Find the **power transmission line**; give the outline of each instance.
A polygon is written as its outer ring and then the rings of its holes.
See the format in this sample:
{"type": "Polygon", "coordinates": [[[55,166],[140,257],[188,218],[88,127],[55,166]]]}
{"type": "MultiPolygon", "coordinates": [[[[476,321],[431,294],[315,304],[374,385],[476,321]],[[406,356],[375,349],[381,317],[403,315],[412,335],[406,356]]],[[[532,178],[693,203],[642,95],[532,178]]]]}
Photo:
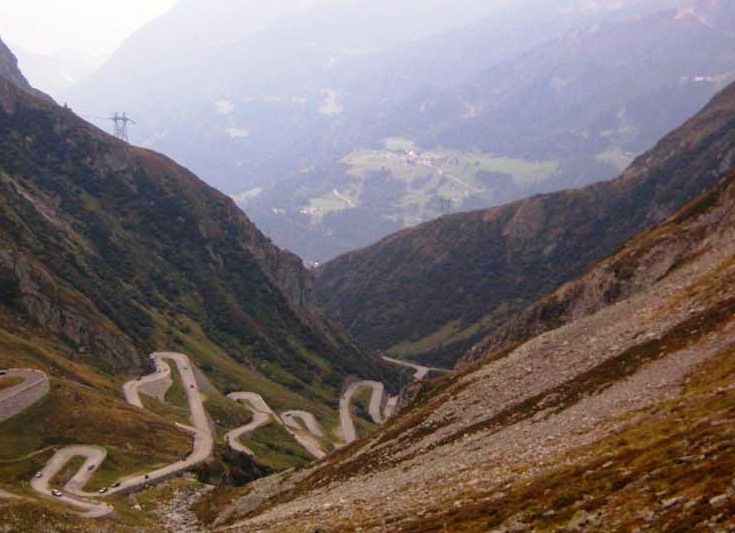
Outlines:
{"type": "Polygon", "coordinates": [[[448,198],[444,197],[439,197],[438,200],[438,206],[441,212],[446,213],[447,213],[451,212],[453,204],[452,200],[448,198]]]}
{"type": "Polygon", "coordinates": [[[129,142],[128,131],[128,124],[136,124],[133,120],[129,118],[125,111],[121,114],[116,112],[111,116],[106,119],[113,121],[114,125],[113,131],[113,135],[117,138],[125,142],[129,142]]]}

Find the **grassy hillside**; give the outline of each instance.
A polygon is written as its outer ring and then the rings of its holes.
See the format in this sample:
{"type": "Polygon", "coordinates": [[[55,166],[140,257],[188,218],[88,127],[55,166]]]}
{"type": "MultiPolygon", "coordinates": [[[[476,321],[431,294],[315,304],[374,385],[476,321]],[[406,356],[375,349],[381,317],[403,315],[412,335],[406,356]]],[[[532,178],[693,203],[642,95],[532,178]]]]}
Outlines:
{"type": "Polygon", "coordinates": [[[0,109],[0,237],[5,247],[0,259],[0,284],[7,295],[4,303],[65,338],[101,368],[140,370],[145,354],[160,346],[182,347],[188,342],[207,342],[263,378],[283,384],[296,393],[320,399],[337,394],[343,376],[352,373],[376,375],[380,368],[336,329],[301,303],[310,277],[298,258],[274,247],[227,198],[200,182],[197,178],[164,157],[117,142],[65,110],[38,99],[0,79],[3,105],[0,109]]]}
{"type": "MultiPolygon", "coordinates": [[[[223,433],[248,422],[251,413],[225,397],[232,391],[259,392],[274,409],[307,409],[326,423],[334,422],[343,380],[352,375],[391,381],[398,373],[355,345],[349,337],[303,301],[312,277],[299,258],[274,246],[230,200],[169,159],[115,140],[26,86],[5,46],[0,47],[0,368],[30,367],[50,375],[51,394],[19,415],[0,423],[0,488],[26,498],[32,495],[27,482],[56,449],[73,444],[104,446],[109,455],[89,486],[92,491],[121,476],[175,462],[191,451],[191,437],[175,427],[174,422],[190,422],[181,382],[176,381],[163,402],[145,397],[146,412],[126,405],[120,392],[124,382],[152,370],[147,354],[154,351],[186,352],[196,368],[217,442],[214,456],[194,471],[200,481],[238,486],[268,472],[305,464],[310,459],[299,445],[280,427],[254,433],[248,442],[259,454],[256,460],[224,448],[223,433]]],[[[7,500],[0,495],[3,517],[13,530],[50,530],[80,521],[58,506],[42,504],[48,515],[28,513],[28,500],[7,500]]],[[[151,514],[159,503],[150,491],[139,497],[152,499],[145,513],[135,513],[135,499],[114,499],[121,529],[140,527],[148,531],[162,521],[151,514]]]]}
{"type": "MultiPolygon", "coordinates": [[[[20,414],[0,423],[0,488],[22,497],[33,497],[29,482],[58,448],[83,443],[93,443],[107,448],[108,456],[95,476],[91,489],[98,488],[132,472],[143,471],[176,461],[190,452],[190,437],[176,428],[170,419],[134,408],[125,403],[120,392],[120,380],[107,375],[76,359],[72,350],[58,339],[36,328],[23,325],[6,312],[0,310],[0,368],[39,368],[49,375],[51,391],[48,395],[20,414]]],[[[20,531],[32,531],[46,526],[37,510],[42,507],[45,520],[66,524],[70,532],[73,525],[80,526],[78,518],[63,508],[36,500],[4,500],[0,497],[1,522],[20,531]]],[[[150,518],[141,516],[139,520],[123,520],[123,525],[142,525],[150,518]]],[[[114,503],[119,505],[124,499],[116,499],[114,503]]]]}

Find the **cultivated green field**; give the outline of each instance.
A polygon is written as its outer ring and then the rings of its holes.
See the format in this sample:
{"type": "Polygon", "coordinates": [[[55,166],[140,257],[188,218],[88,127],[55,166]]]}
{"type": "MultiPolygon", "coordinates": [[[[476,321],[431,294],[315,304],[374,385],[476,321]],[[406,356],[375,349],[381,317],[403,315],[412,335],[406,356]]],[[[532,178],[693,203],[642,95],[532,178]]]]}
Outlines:
{"type": "Polygon", "coordinates": [[[477,151],[463,151],[444,148],[422,151],[409,139],[397,137],[387,139],[383,150],[362,149],[353,152],[341,161],[347,166],[346,175],[350,178],[339,191],[334,190],[327,194],[311,200],[303,212],[311,216],[316,223],[327,213],[349,209],[362,205],[364,198],[365,181],[376,175],[384,175],[403,184],[396,183],[392,198],[390,190],[384,192],[388,198],[386,209],[395,211],[388,218],[410,226],[449,212],[460,210],[469,198],[479,198],[487,205],[494,204],[496,194],[481,173],[493,174],[496,179],[506,177],[510,186],[522,191],[530,189],[546,180],[557,171],[559,165],[557,161],[534,162],[516,158],[495,155],[477,151]]]}

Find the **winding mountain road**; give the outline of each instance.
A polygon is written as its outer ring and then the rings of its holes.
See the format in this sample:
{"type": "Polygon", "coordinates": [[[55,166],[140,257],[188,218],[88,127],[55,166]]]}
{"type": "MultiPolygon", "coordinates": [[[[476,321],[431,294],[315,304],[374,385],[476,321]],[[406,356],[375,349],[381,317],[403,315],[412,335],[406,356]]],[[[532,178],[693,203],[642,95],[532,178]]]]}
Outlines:
{"type": "Polygon", "coordinates": [[[395,402],[389,402],[389,398],[386,398],[385,388],[383,383],[372,381],[358,381],[350,384],[341,396],[339,405],[342,436],[347,445],[357,440],[357,434],[351,411],[351,406],[353,398],[357,391],[364,388],[368,388],[372,390],[368,411],[373,421],[378,425],[382,425],[392,412],[395,402]],[[387,409],[385,416],[381,412],[385,403],[387,409]]]}
{"type": "MultiPolygon", "coordinates": [[[[189,358],[185,354],[166,352],[152,354],[159,370],[155,373],[160,380],[165,373],[170,370],[164,360],[175,362],[187,396],[190,413],[190,417],[193,427],[177,425],[182,429],[192,432],[194,437],[193,449],[190,455],[185,459],[143,475],[131,476],[120,480],[120,486],[110,490],[108,494],[127,492],[145,485],[165,480],[187,470],[210,457],[213,451],[214,441],[212,430],[209,425],[205,408],[189,358]]],[[[138,388],[146,383],[144,378],[133,382],[138,383],[138,387],[130,386],[136,391],[132,394],[138,395],[138,388]]]]}
{"type": "Polygon", "coordinates": [[[128,382],[123,385],[123,393],[126,400],[129,404],[140,408],[144,408],[143,404],[140,397],[141,392],[163,401],[167,391],[173,383],[170,366],[156,357],[155,354],[151,356],[156,366],[156,372],[147,376],[128,382]]]}
{"type": "Polygon", "coordinates": [[[280,413],[281,422],[289,433],[296,439],[303,448],[307,450],[310,454],[318,459],[322,459],[327,455],[322,446],[323,441],[326,440],[326,434],[312,413],[305,411],[292,410],[280,413]]]}
{"type": "Polygon", "coordinates": [[[312,414],[304,411],[291,411],[283,413],[280,417],[259,394],[248,392],[230,393],[228,397],[245,405],[253,414],[253,419],[247,424],[229,432],[225,437],[227,444],[233,449],[254,456],[253,452],[239,440],[243,436],[254,431],[264,425],[273,421],[283,426],[305,450],[317,459],[321,459],[326,456],[320,439],[325,436],[312,414]],[[294,419],[305,415],[305,421],[306,430],[294,419]]]}
{"type": "Polygon", "coordinates": [[[41,477],[34,477],[31,481],[31,487],[38,493],[46,497],[51,498],[76,508],[85,510],[80,515],[86,518],[97,518],[105,516],[113,512],[113,507],[87,499],[88,495],[81,492],[81,488],[89,481],[101,462],[106,458],[107,452],[102,448],[91,446],[70,446],[61,449],[54,454],[41,471],[41,477]],[[75,457],[85,457],[84,463],[77,472],[67,483],[64,487],[65,492],[59,496],[54,496],[49,485],[50,481],[61,472],[65,465],[75,457]]]}
{"type": "MultiPolygon", "coordinates": [[[[233,449],[254,456],[252,451],[240,442],[241,437],[272,421],[276,422],[283,426],[305,450],[317,459],[325,458],[324,444],[327,440],[327,435],[312,413],[295,410],[284,412],[279,416],[258,393],[247,392],[229,394],[228,397],[245,405],[253,414],[253,419],[247,424],[229,432],[225,437],[226,443],[233,449]]],[[[337,446],[351,443],[357,440],[357,433],[352,416],[351,407],[354,395],[361,389],[367,388],[372,390],[368,411],[374,423],[381,425],[394,414],[398,398],[386,394],[384,384],[374,381],[357,381],[350,384],[343,393],[340,399],[340,424],[343,443],[336,443],[337,446]]]]}
{"type": "Polygon", "coordinates": [[[429,367],[406,361],[393,358],[386,356],[382,356],[382,359],[387,362],[414,370],[413,380],[420,381],[426,378],[430,372],[447,373],[451,371],[445,369],[433,367],[429,367]]]}
{"type": "MultiPolygon", "coordinates": [[[[17,378],[22,379],[20,383],[0,390],[0,422],[13,417],[30,407],[44,397],[50,390],[49,380],[46,374],[40,371],[31,369],[7,369],[2,377],[8,379],[17,378]]],[[[0,489],[0,499],[20,499],[20,497],[4,490],[0,489]]]]}
{"type": "MultiPolygon", "coordinates": [[[[123,477],[103,494],[84,492],[85,488],[107,456],[107,450],[97,446],[77,445],[60,448],[31,481],[31,486],[38,494],[79,510],[81,516],[89,518],[103,517],[113,512],[113,506],[95,501],[116,494],[127,493],[176,476],[210,457],[213,451],[214,439],[191,362],[186,355],[172,352],[162,352],[151,354],[157,368],[154,373],[123,384],[123,394],[129,404],[144,410],[141,393],[164,401],[167,390],[173,385],[171,362],[176,366],[188,401],[192,426],[176,423],[176,427],[193,434],[193,449],[185,459],[147,473],[123,477]],[[66,483],[61,491],[50,486],[54,478],[76,457],[84,458],[84,463],[66,483]]],[[[312,413],[298,409],[277,414],[258,393],[239,392],[228,395],[231,400],[243,403],[254,415],[249,423],[226,434],[225,440],[231,448],[253,456],[254,452],[240,442],[241,437],[273,421],[283,426],[310,454],[319,459],[326,456],[324,445],[328,440],[327,434],[312,413]]],[[[375,424],[383,424],[394,412],[399,397],[387,395],[383,384],[375,381],[356,381],[347,386],[340,398],[340,424],[344,443],[348,444],[358,439],[351,411],[354,396],[359,390],[367,388],[372,391],[368,411],[375,424]]],[[[6,371],[7,377],[22,377],[22,383],[0,391],[0,422],[28,408],[49,392],[49,383],[46,375],[36,370],[19,369],[6,371]]],[[[384,357],[386,361],[414,369],[415,380],[424,379],[432,369],[415,364],[384,357]]],[[[6,491],[0,491],[0,498],[17,498],[6,491]]]]}
{"type": "Polygon", "coordinates": [[[240,437],[252,432],[276,418],[275,414],[261,396],[255,393],[246,392],[230,393],[228,398],[243,404],[253,413],[253,419],[247,424],[229,432],[225,436],[226,443],[233,449],[251,456],[255,456],[254,452],[240,442],[240,437]]]}
{"type": "Polygon", "coordinates": [[[106,457],[107,453],[103,448],[92,446],[70,446],[59,449],[42,470],[40,477],[34,477],[31,482],[32,488],[40,494],[83,510],[82,517],[102,517],[114,511],[111,506],[98,503],[90,498],[104,498],[114,494],[128,492],[168,479],[207,459],[212,454],[214,440],[207,418],[203,403],[189,359],[186,355],[166,352],[152,354],[157,370],[154,374],[126,383],[123,387],[123,392],[128,403],[137,407],[144,408],[140,396],[141,389],[153,386],[156,395],[164,394],[171,382],[171,369],[165,361],[170,361],[175,364],[180,375],[189,405],[192,427],[176,424],[183,430],[193,433],[193,449],[189,456],[185,459],[145,474],[132,475],[121,479],[115,488],[109,488],[105,494],[84,492],[84,488],[106,457]],[[50,481],[75,457],[85,457],[85,462],[64,487],[64,492],[59,496],[54,496],[49,486],[50,481]]]}
{"type": "Polygon", "coordinates": [[[283,412],[281,415],[283,422],[288,426],[295,430],[301,430],[304,428],[313,435],[320,438],[326,438],[326,434],[314,415],[311,412],[294,410],[283,412]]]}
{"type": "MultiPolygon", "coordinates": [[[[320,459],[326,456],[323,445],[328,439],[327,435],[312,413],[298,410],[286,411],[279,415],[274,412],[260,395],[249,392],[231,393],[228,397],[247,406],[253,412],[253,419],[246,425],[231,431],[226,435],[225,440],[231,448],[253,456],[253,452],[240,442],[239,438],[274,420],[280,424],[313,456],[320,459]]],[[[369,414],[374,423],[381,425],[394,415],[400,397],[388,395],[383,384],[375,381],[357,381],[348,385],[341,396],[339,405],[341,434],[343,442],[334,444],[338,446],[349,444],[356,441],[358,437],[351,411],[351,407],[354,396],[359,390],[369,388],[372,392],[368,408],[369,414]]],[[[424,380],[431,371],[446,372],[442,369],[428,367],[388,357],[382,357],[385,361],[414,370],[413,378],[417,381],[424,380]]]]}

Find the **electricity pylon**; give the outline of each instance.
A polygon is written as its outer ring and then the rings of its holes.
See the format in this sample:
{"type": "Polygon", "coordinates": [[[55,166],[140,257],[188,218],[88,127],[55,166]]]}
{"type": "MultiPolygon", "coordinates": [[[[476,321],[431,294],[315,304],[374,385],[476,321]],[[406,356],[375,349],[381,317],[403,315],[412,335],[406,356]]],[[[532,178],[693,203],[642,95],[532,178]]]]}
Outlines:
{"type": "Polygon", "coordinates": [[[128,118],[124,111],[121,116],[117,111],[115,114],[108,118],[113,121],[114,125],[113,135],[117,138],[125,142],[129,142],[128,133],[128,124],[136,124],[132,119],[128,118]]]}

